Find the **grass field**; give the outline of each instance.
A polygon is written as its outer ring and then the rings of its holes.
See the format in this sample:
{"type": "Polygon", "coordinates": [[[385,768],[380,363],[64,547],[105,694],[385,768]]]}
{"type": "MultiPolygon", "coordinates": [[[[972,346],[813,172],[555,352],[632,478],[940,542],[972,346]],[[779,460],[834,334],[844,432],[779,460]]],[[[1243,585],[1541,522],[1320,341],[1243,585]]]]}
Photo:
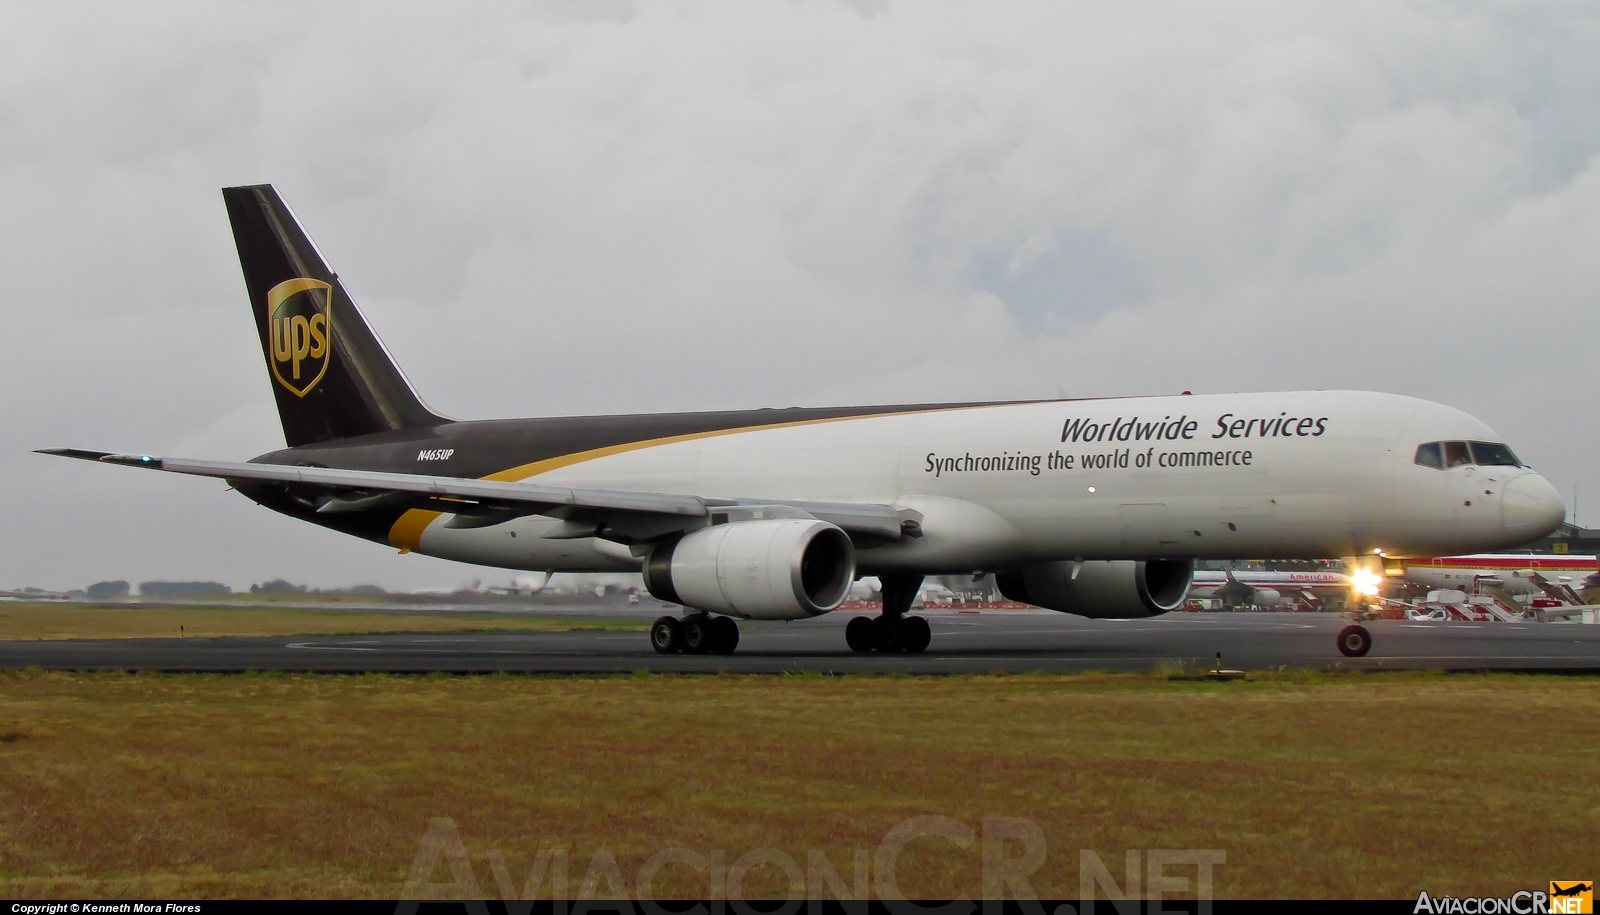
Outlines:
{"type": "MultiPolygon", "coordinates": [[[[610,850],[630,890],[643,861],[669,846],[735,861],[754,849],[777,848],[805,867],[815,849],[851,884],[854,849],[873,850],[907,817],[937,813],[981,831],[983,817],[1026,817],[1043,830],[1048,857],[1030,879],[1043,896],[1078,896],[1080,849],[1093,849],[1121,882],[1126,849],[1222,849],[1227,861],[1215,868],[1217,895],[1269,897],[1506,893],[1557,879],[1592,879],[1600,867],[1600,680],[1527,676],[1286,674],[1224,684],[1116,675],[920,678],[625,675],[617,678],[145,675],[0,673],[0,895],[14,897],[398,896],[434,817],[451,817],[482,892],[498,896],[497,863],[518,893],[538,852],[559,845],[569,848],[572,894],[599,850],[610,850]]],[[[924,837],[911,842],[895,867],[899,887],[912,897],[980,894],[980,848],[924,837]]],[[[656,893],[705,896],[707,876],[675,863],[657,873],[656,893]]],[[[766,863],[747,872],[746,894],[784,894],[788,877],[766,863]]],[[[449,881],[447,859],[438,862],[432,881],[449,881]]]]}
{"type": "Polygon", "coordinates": [[[534,617],[497,613],[473,613],[375,612],[371,610],[332,610],[285,606],[206,606],[163,608],[89,606],[60,603],[0,603],[0,640],[139,638],[180,637],[196,637],[317,635],[407,631],[412,632],[502,630],[570,630],[574,628],[634,630],[647,630],[649,620],[534,617]]]}

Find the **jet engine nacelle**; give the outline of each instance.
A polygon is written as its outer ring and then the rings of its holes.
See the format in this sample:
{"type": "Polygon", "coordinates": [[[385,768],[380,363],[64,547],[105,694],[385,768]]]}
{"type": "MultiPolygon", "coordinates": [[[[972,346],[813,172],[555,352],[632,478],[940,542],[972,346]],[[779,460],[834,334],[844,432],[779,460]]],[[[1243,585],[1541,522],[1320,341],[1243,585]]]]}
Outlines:
{"type": "Polygon", "coordinates": [[[1182,606],[1192,580],[1194,565],[1192,560],[1150,560],[1146,561],[1064,561],[1031,563],[1020,570],[996,575],[996,582],[1001,593],[1011,600],[1092,618],[1122,619],[1147,617],[1171,611],[1182,606]]]}
{"type": "Polygon", "coordinates": [[[646,558],[643,571],[647,591],[658,599],[700,610],[753,619],[784,620],[815,616],[835,609],[844,599],[855,576],[854,548],[847,534],[834,524],[808,518],[740,521],[701,529],[657,545],[646,558]]]}
{"type": "Polygon", "coordinates": [[[1251,602],[1253,606],[1266,608],[1278,606],[1282,601],[1282,596],[1280,591],[1273,589],[1257,588],[1251,596],[1251,602]]]}

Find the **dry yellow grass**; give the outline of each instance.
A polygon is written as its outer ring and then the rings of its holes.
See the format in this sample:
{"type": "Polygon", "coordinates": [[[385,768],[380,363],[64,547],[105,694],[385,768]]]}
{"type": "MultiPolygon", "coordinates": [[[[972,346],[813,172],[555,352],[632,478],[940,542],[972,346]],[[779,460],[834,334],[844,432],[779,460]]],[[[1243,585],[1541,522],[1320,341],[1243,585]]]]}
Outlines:
{"type": "MultiPolygon", "coordinates": [[[[980,830],[983,817],[1028,817],[1047,836],[1049,856],[1032,881],[1045,896],[1077,897],[1080,849],[1094,849],[1120,881],[1125,849],[1223,849],[1216,890],[1223,897],[1354,897],[1497,893],[1597,875],[1600,838],[1600,682],[1576,677],[1289,675],[1244,684],[1179,683],[1130,676],[891,678],[624,676],[611,678],[0,674],[0,896],[397,896],[432,817],[453,818],[482,891],[495,896],[494,851],[518,888],[541,848],[569,847],[574,894],[596,850],[610,849],[630,887],[645,858],[672,845],[733,860],[754,849],[776,847],[806,867],[808,849],[820,850],[849,883],[853,849],[873,849],[908,816],[942,814],[980,830]]],[[[914,897],[980,893],[980,850],[922,837],[898,860],[898,886],[914,897]]],[[[658,873],[658,894],[705,895],[706,877],[677,864],[658,873]]],[[[774,865],[750,871],[746,892],[783,895],[788,883],[774,865]]],[[[432,880],[450,879],[442,859],[432,880]]]]}
{"type": "Polygon", "coordinates": [[[533,617],[488,613],[427,613],[330,610],[277,606],[139,608],[51,604],[0,604],[0,640],[163,638],[180,636],[197,637],[310,635],[367,633],[505,630],[569,630],[577,627],[640,630],[648,628],[648,620],[533,617]]]}

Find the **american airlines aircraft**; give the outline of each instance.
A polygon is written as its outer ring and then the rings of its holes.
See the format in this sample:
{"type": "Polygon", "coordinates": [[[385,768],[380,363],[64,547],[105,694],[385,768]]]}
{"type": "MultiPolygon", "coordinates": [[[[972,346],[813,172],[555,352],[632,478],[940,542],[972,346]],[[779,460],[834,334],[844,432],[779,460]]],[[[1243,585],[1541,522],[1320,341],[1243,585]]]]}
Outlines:
{"type": "Polygon", "coordinates": [[[1404,562],[1404,578],[1434,589],[1456,589],[1470,592],[1480,583],[1490,583],[1514,596],[1546,594],[1552,585],[1558,587],[1564,583],[1575,590],[1584,588],[1586,580],[1600,572],[1600,558],[1593,554],[1483,554],[1411,560],[1404,562]]]}
{"type": "MultiPolygon", "coordinates": [[[[1010,599],[1099,619],[1156,615],[1182,606],[1197,558],[1419,557],[1508,548],[1542,537],[1563,521],[1564,507],[1554,487],[1523,464],[1489,427],[1459,410],[1412,398],[1367,392],[1328,391],[461,421],[435,414],[420,401],[327,264],[270,185],[223,189],[254,318],[288,447],[243,463],[60,449],[44,453],[220,479],[269,509],[401,550],[501,568],[548,572],[641,571],[649,593],[688,612],[656,620],[650,638],[657,651],[732,652],[740,634],[733,618],[794,621],[836,609],[857,577],[874,574],[883,582],[883,615],[851,620],[845,638],[855,651],[922,651],[930,642],[928,623],[907,613],[924,575],[993,573],[1010,599]]],[[[1341,651],[1365,654],[1371,636],[1356,625],[1341,633],[1341,651]]]]}
{"type": "Polygon", "coordinates": [[[1228,606],[1239,605],[1265,607],[1278,606],[1286,594],[1313,600],[1317,591],[1327,596],[1348,596],[1352,588],[1351,575],[1330,571],[1228,571],[1195,571],[1188,598],[1199,600],[1211,599],[1223,601],[1228,606]]]}

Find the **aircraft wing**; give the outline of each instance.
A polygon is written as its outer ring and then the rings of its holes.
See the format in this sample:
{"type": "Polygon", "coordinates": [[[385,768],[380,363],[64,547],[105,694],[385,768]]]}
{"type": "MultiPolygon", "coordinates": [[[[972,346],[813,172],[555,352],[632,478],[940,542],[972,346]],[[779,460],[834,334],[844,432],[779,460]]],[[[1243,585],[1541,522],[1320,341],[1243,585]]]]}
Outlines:
{"type": "MultiPolygon", "coordinates": [[[[41,449],[38,453],[90,461],[222,479],[273,482],[314,488],[328,493],[317,509],[319,513],[359,510],[389,496],[410,496],[444,503],[427,507],[449,512],[478,510],[484,514],[482,524],[494,524],[522,514],[550,513],[563,507],[611,516],[624,515],[652,516],[648,528],[666,533],[673,529],[670,518],[688,520],[707,517],[715,509],[756,509],[762,506],[780,507],[833,523],[851,534],[868,538],[895,540],[921,532],[914,513],[897,511],[893,506],[871,503],[827,503],[783,500],[709,499],[693,495],[601,489],[568,488],[520,482],[507,482],[429,475],[271,464],[212,461],[112,453],[72,449],[41,449]]],[[[586,536],[581,527],[564,536],[586,536]]],[[[477,521],[457,526],[480,526],[477,521]]]]}

